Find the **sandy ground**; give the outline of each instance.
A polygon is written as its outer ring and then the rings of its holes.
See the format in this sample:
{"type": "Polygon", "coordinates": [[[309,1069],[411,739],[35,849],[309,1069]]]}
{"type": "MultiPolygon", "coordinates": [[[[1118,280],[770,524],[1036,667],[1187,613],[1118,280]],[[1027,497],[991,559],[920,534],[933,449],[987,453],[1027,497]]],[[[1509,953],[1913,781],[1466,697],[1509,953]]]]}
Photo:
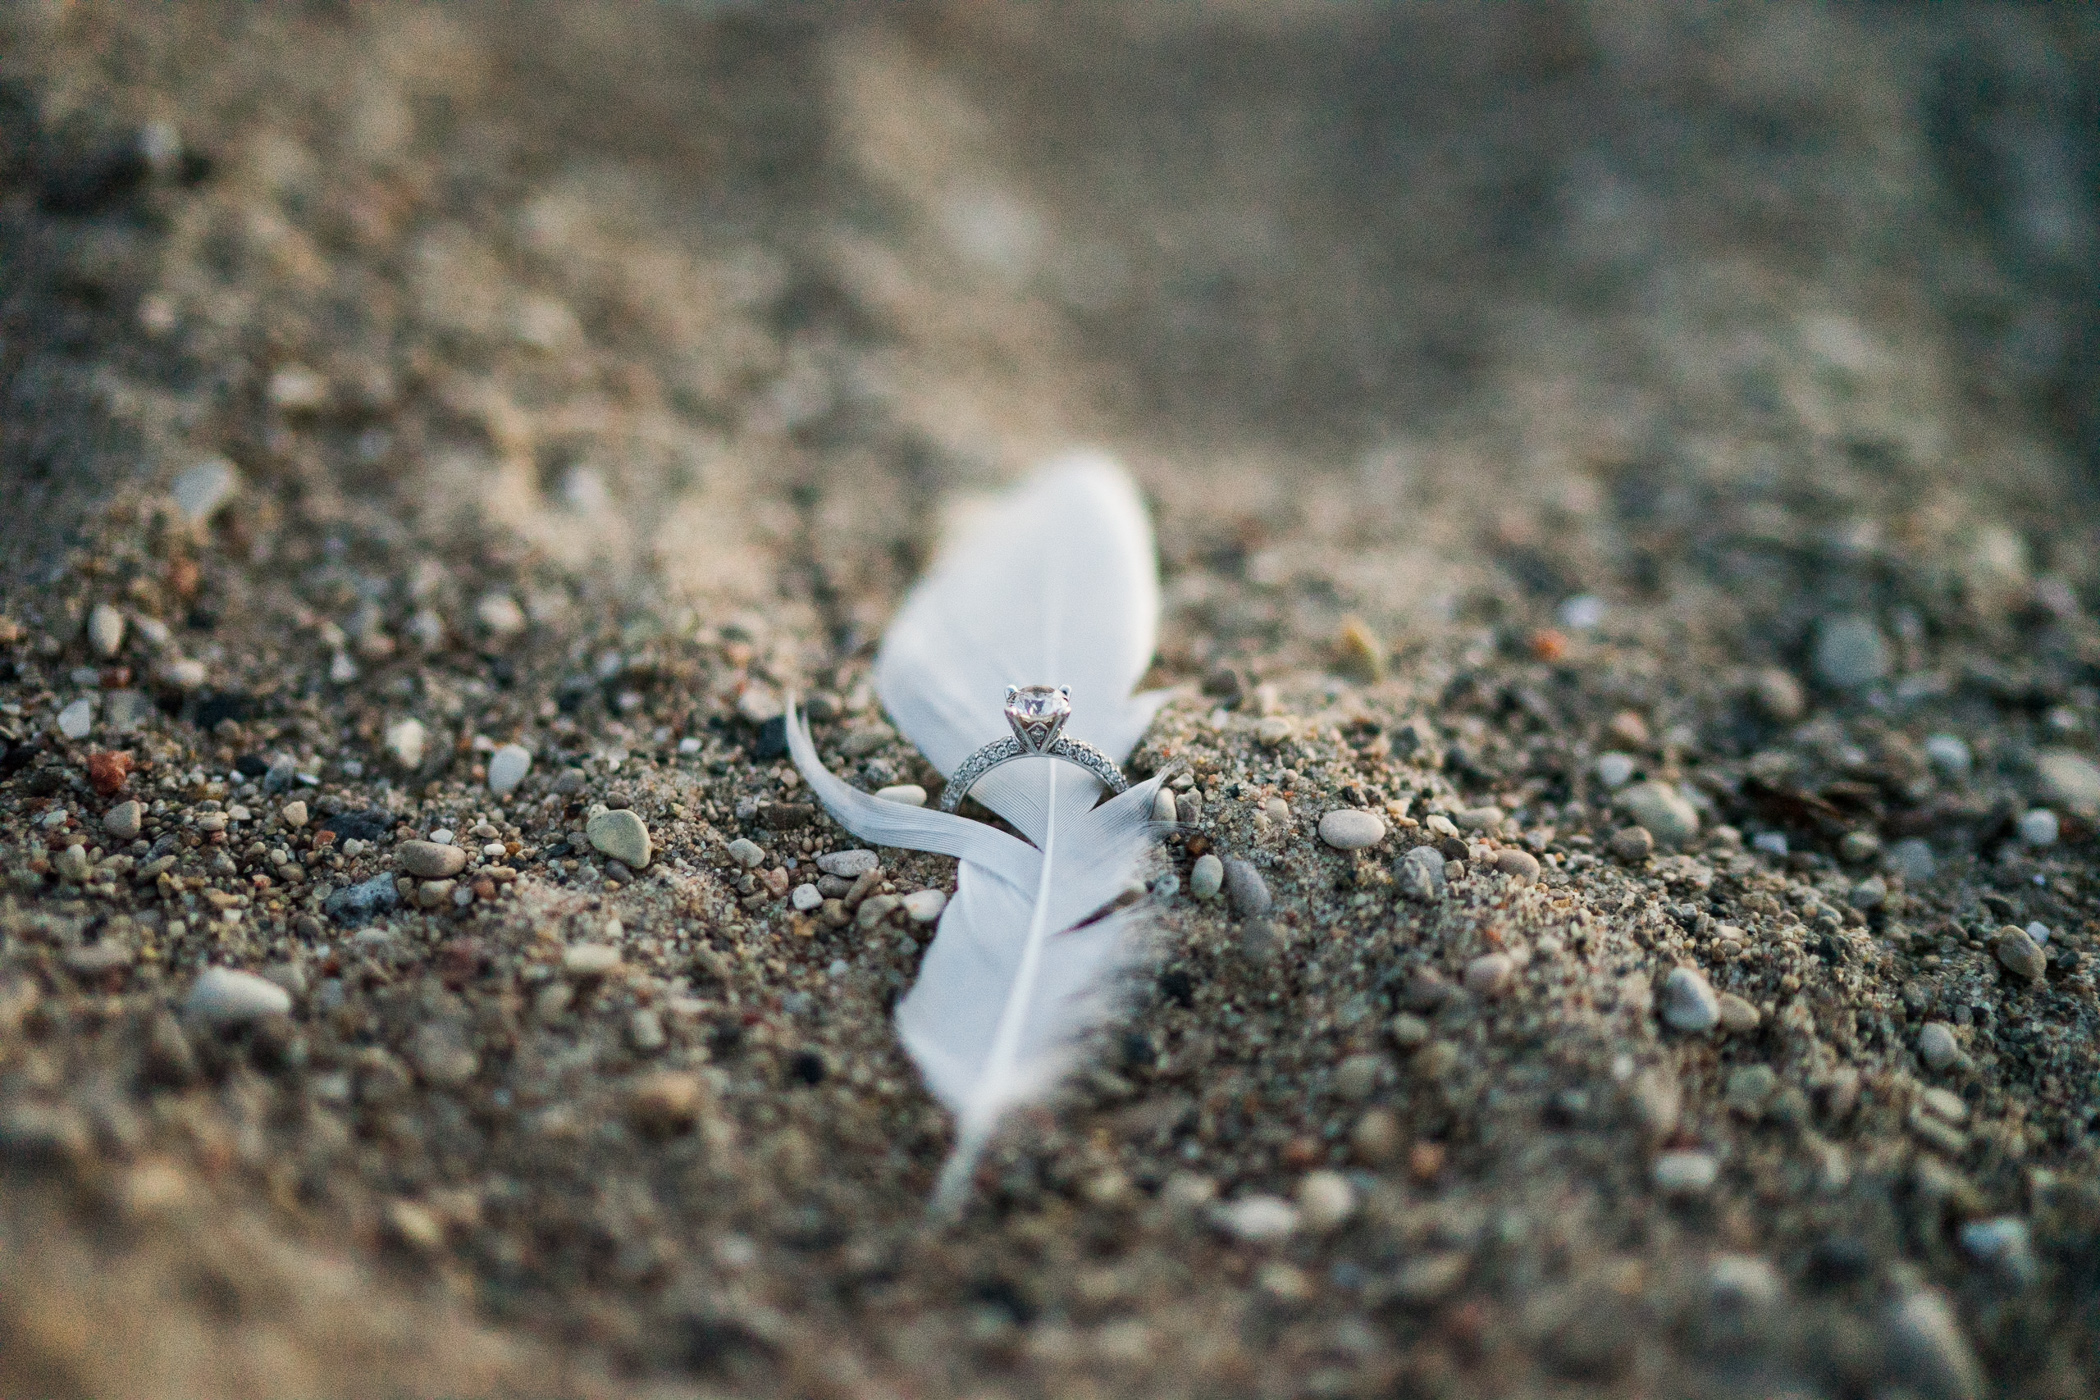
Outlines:
{"type": "Polygon", "coordinates": [[[0,16],[0,1235],[0,1393],[29,1396],[2089,1396],[2100,1383],[2100,1011],[2095,1002],[2100,669],[2093,478],[2096,31],[2079,10],[1818,5],[293,5],[247,8],[21,0],[0,16]],[[955,510],[1074,444],[1121,457],[1155,509],[1168,607],[1152,682],[1181,688],[1134,761],[1189,768],[1161,869],[1158,966],[1082,1075],[1000,1138],[961,1225],[929,1229],[922,1208],[951,1136],[887,1023],[929,931],[868,897],[953,887],[951,862],[898,852],[828,920],[790,907],[814,856],[855,844],[807,805],[767,723],[790,688],[813,695],[826,759],[864,787],[937,778],[882,721],[865,684],[872,644],[955,510]],[[1203,854],[1246,860],[1274,906],[1192,896],[1203,854]],[[619,809],[647,825],[648,863],[613,860],[585,832],[619,809]],[[1380,814],[1382,842],[1342,853],[1315,833],[1341,807],[1380,814]],[[533,762],[510,792],[487,781],[510,744],[533,762]],[[256,974],[210,999],[207,966],[256,974]]]}

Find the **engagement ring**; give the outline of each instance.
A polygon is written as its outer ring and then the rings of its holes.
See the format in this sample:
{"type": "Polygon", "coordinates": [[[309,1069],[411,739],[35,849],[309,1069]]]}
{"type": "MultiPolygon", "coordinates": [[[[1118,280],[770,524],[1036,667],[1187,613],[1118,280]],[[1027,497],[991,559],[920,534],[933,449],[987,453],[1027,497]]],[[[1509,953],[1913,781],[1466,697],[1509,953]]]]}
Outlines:
{"type": "Polygon", "coordinates": [[[1007,688],[1004,711],[1013,732],[1012,737],[990,743],[968,757],[951,775],[937,803],[942,811],[954,812],[975,783],[995,767],[1017,758],[1041,756],[1059,759],[1081,767],[1101,781],[1113,794],[1127,791],[1127,781],[1111,758],[1085,742],[1063,737],[1062,730],[1071,713],[1070,688],[1033,685],[1007,688]]]}

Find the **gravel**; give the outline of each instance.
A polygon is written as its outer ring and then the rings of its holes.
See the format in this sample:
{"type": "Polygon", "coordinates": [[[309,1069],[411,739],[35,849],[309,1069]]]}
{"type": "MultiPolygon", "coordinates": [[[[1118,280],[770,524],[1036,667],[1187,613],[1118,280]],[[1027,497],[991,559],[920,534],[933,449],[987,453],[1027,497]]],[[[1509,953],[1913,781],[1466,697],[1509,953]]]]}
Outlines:
{"type": "Polygon", "coordinates": [[[467,852],[454,845],[425,840],[409,840],[401,843],[396,849],[396,856],[403,871],[412,876],[425,879],[440,879],[454,876],[464,869],[468,860],[467,852]]]}
{"type": "Polygon", "coordinates": [[[1274,905],[1273,896],[1261,873],[1249,862],[1241,858],[1226,858],[1223,862],[1224,886],[1232,912],[1242,919],[1266,915],[1274,905]]]}
{"type": "Polygon", "coordinates": [[[1721,1005],[1706,976],[1696,968],[1680,966],[1672,969],[1664,981],[1659,1002],[1662,1019],[1673,1028],[1688,1034],[1704,1035],[1721,1023],[1721,1005]]]}
{"type": "Polygon", "coordinates": [[[1817,679],[1824,685],[1840,689],[1854,689],[1885,680],[1893,666],[1892,652],[1886,637],[1872,619],[1856,614],[1843,614],[1824,618],[1816,628],[1813,663],[1817,679]]]}
{"type": "Polygon", "coordinates": [[[1403,895],[1418,902],[1431,903],[1443,898],[1447,889],[1446,860],[1437,848],[1430,846],[1416,846],[1407,851],[1396,861],[1394,871],[1395,883],[1403,895]]]}
{"type": "Polygon", "coordinates": [[[1200,901],[1208,901],[1216,898],[1223,888],[1225,873],[1222,861],[1215,854],[1205,853],[1197,858],[1193,864],[1189,884],[1190,895],[1200,901]]]}
{"type": "Polygon", "coordinates": [[[1318,826],[1318,834],[1324,843],[1337,850],[1351,851],[1369,848],[1383,841],[1387,833],[1386,823],[1377,813],[1354,809],[1336,809],[1323,814],[1318,826]]]}
{"type": "Polygon", "coordinates": [[[617,809],[593,815],[586,825],[586,837],[595,849],[635,870],[641,870],[649,866],[652,856],[652,844],[650,832],[640,817],[631,810],[617,809]]]}
{"type": "Polygon", "coordinates": [[[200,974],[184,999],[183,1008],[187,1015],[217,1027],[231,1027],[249,1024],[268,1017],[288,1015],[292,1008],[292,998],[284,989],[256,974],[226,967],[212,967],[200,974]]]}
{"type": "Polygon", "coordinates": [[[1615,805],[1634,823],[1647,831],[1658,845],[1672,848],[1684,845],[1696,835],[1701,824],[1697,808],[1674,786],[1660,781],[1649,781],[1630,787],[1618,795],[1615,805]]]}
{"type": "Polygon", "coordinates": [[[845,879],[852,879],[879,869],[881,864],[878,854],[873,850],[859,848],[819,855],[816,859],[817,868],[823,873],[845,879]]]}
{"type": "Polygon", "coordinates": [[[487,781],[490,792],[498,797],[507,796],[518,788],[530,771],[533,759],[531,751],[521,745],[512,743],[500,746],[490,756],[487,767],[487,781]]]}

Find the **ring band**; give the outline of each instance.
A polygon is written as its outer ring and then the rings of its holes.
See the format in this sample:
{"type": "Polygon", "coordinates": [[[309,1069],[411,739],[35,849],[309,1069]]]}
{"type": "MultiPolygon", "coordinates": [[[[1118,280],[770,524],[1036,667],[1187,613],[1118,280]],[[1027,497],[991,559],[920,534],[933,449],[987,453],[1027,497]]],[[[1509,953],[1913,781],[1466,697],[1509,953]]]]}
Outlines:
{"type": "Polygon", "coordinates": [[[1040,686],[1008,687],[1004,710],[1014,735],[983,746],[958,766],[939,795],[939,810],[954,813],[971,788],[988,772],[1006,762],[1025,757],[1038,756],[1060,759],[1086,770],[1115,794],[1128,790],[1128,781],[1111,758],[1087,743],[1062,736],[1061,731],[1071,712],[1069,687],[1040,686]]]}

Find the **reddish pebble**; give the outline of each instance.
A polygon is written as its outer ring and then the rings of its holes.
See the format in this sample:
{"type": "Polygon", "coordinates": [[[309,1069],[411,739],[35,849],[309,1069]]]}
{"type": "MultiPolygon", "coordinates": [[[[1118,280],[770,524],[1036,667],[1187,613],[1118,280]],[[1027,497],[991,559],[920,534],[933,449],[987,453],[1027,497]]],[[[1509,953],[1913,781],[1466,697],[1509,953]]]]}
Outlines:
{"type": "Polygon", "coordinates": [[[1566,636],[1555,629],[1540,629],[1531,634],[1529,641],[1530,649],[1534,659],[1547,662],[1556,662],[1564,658],[1568,649],[1568,642],[1566,636]]]}
{"type": "Polygon", "coordinates": [[[134,766],[134,760],[128,751],[92,753],[87,762],[88,778],[96,794],[107,797],[123,789],[134,766]]]}

